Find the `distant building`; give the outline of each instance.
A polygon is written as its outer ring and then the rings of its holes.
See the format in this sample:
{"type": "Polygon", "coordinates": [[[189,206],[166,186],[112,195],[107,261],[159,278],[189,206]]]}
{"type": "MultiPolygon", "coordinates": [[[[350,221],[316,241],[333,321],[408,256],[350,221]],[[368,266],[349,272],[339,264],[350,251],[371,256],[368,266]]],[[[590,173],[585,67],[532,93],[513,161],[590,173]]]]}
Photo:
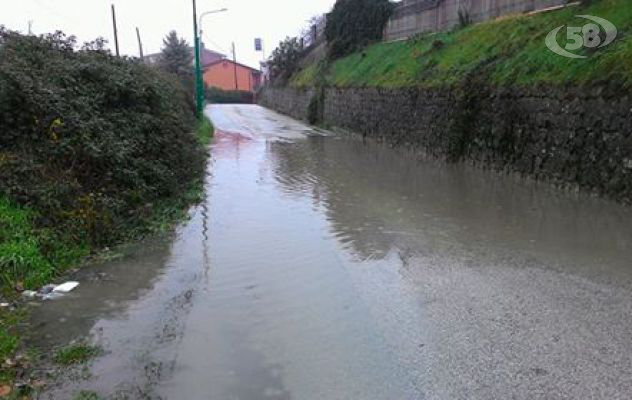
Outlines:
{"type": "MultiPolygon", "coordinates": [[[[200,59],[202,68],[205,68],[215,63],[220,60],[226,59],[226,55],[205,48],[204,44],[202,42],[202,46],[200,50],[200,59]]],[[[192,54],[194,54],[194,48],[191,49],[192,54]]]]}
{"type": "Polygon", "coordinates": [[[235,63],[232,61],[224,58],[216,61],[205,67],[203,76],[205,84],[209,87],[214,87],[226,90],[238,90],[254,92],[261,86],[262,73],[261,71],[239,63],[235,63]]]}
{"type": "MultiPolygon", "coordinates": [[[[207,49],[203,43],[200,52],[200,59],[203,72],[203,76],[204,82],[207,86],[219,88],[225,90],[240,90],[254,92],[262,85],[262,73],[261,71],[239,63],[235,63],[227,58],[224,54],[207,49]],[[235,70],[237,78],[235,80],[235,70]]],[[[159,62],[162,53],[155,53],[144,56],[145,62],[149,64],[155,64],[159,62]]],[[[192,58],[194,54],[194,47],[190,48],[192,58]]],[[[195,61],[193,57],[192,66],[195,61]]]]}

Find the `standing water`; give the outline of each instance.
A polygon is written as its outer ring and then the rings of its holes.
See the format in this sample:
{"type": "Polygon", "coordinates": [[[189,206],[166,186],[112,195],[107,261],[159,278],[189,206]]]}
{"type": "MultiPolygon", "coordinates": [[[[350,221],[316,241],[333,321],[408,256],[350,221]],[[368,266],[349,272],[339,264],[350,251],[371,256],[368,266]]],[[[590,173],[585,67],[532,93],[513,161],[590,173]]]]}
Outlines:
{"type": "Polygon", "coordinates": [[[624,399],[632,394],[632,299],[632,211],[604,200],[560,192],[547,186],[464,166],[421,161],[417,155],[382,145],[317,130],[257,106],[214,106],[208,110],[217,128],[206,185],[206,199],[172,237],[158,238],[128,250],[123,258],[87,268],[80,273],[81,286],[67,296],[33,309],[34,344],[47,348],[86,336],[105,351],[82,372],[69,373],[40,397],[65,400],[81,390],[92,390],[107,398],[190,399],[575,399],[583,398],[624,399]]]}

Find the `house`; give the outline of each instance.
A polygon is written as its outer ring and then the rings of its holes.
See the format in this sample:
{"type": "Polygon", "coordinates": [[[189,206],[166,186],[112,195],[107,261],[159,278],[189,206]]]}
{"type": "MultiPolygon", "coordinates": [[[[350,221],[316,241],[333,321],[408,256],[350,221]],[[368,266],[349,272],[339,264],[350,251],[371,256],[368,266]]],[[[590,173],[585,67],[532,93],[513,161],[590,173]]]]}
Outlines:
{"type": "MultiPolygon", "coordinates": [[[[227,58],[224,54],[210,50],[204,47],[204,43],[201,43],[200,54],[200,59],[201,65],[203,69],[216,62],[227,58]]],[[[192,47],[191,50],[192,54],[194,54],[194,50],[192,47]]]]}
{"type": "Polygon", "coordinates": [[[261,83],[262,75],[261,71],[250,67],[224,58],[216,61],[209,65],[205,66],[203,75],[204,83],[209,87],[214,87],[226,90],[238,90],[254,92],[260,87],[261,83]]]}

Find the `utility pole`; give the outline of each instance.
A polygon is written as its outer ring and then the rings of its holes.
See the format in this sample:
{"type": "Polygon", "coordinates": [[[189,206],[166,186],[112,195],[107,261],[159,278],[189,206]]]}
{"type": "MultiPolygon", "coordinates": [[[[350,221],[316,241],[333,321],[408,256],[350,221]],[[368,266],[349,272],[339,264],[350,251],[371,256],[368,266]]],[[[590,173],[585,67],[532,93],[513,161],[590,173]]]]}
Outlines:
{"type": "Polygon", "coordinates": [[[232,45],[233,61],[234,69],[235,89],[235,90],[239,90],[238,83],[237,65],[236,60],[236,56],[235,45],[233,41],[232,45]]]}
{"type": "Polygon", "coordinates": [[[115,44],[116,56],[120,56],[119,47],[118,36],[116,19],[115,8],[114,4],[111,5],[113,23],[113,27],[115,44]]]}
{"type": "Polygon", "coordinates": [[[139,48],[140,59],[143,60],[144,60],[143,46],[142,43],[139,29],[137,26],[136,29],[137,36],[139,48]]]}
{"type": "Polygon", "coordinates": [[[194,41],[195,61],[195,71],[196,93],[196,111],[198,118],[202,117],[204,106],[204,96],[203,89],[204,91],[202,76],[200,61],[200,39],[198,35],[198,25],[196,4],[196,0],[192,0],[193,6],[194,41]]]}
{"type": "Polygon", "coordinates": [[[262,38],[262,54],[264,62],[266,61],[266,60],[265,43],[262,38]]]}

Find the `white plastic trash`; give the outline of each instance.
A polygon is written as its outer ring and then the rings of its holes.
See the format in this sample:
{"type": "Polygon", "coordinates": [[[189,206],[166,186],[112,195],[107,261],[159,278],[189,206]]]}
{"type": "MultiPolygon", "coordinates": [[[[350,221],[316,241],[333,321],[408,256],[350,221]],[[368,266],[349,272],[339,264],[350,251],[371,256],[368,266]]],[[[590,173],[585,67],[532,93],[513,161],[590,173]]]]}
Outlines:
{"type": "Polygon", "coordinates": [[[57,286],[53,289],[53,292],[58,293],[67,293],[71,291],[76,288],[79,284],[78,282],[70,281],[57,286]]]}
{"type": "Polygon", "coordinates": [[[64,294],[60,292],[52,292],[45,295],[41,296],[42,300],[53,300],[64,296],[64,294]]]}

